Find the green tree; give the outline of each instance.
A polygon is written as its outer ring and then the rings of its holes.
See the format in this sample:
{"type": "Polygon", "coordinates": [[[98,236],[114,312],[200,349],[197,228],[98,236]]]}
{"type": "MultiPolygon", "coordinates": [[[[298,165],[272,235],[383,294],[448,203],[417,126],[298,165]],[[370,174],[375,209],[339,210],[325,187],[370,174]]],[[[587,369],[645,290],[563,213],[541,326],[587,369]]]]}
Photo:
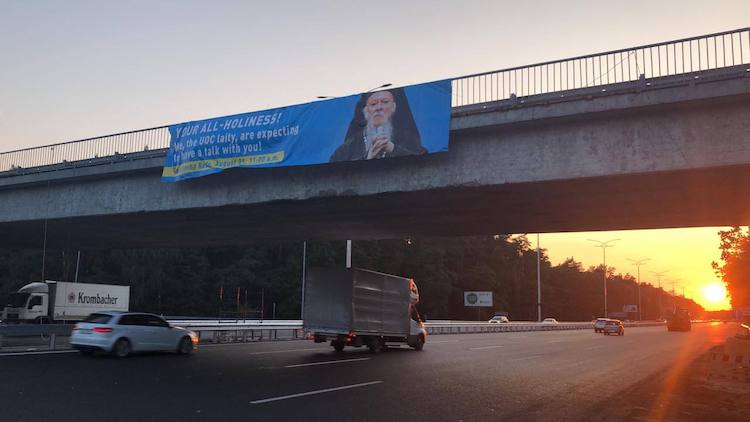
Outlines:
{"type": "Polygon", "coordinates": [[[750,235],[747,230],[738,227],[734,227],[728,230],[718,232],[720,239],[721,263],[713,262],[712,266],[717,274],[725,284],[730,297],[730,301],[735,308],[750,306],[750,235]]]}

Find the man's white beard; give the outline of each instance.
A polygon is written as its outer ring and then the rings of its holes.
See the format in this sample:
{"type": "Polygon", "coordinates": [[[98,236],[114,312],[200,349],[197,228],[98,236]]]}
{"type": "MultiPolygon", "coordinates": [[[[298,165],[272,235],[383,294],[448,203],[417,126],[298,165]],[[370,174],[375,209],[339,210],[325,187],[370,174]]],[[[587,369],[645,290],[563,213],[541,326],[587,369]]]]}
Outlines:
{"type": "Polygon", "coordinates": [[[391,121],[389,120],[383,124],[377,127],[375,127],[369,124],[366,127],[364,132],[366,152],[367,150],[368,154],[370,150],[376,137],[383,136],[387,137],[388,139],[392,141],[392,134],[393,130],[391,121]]]}

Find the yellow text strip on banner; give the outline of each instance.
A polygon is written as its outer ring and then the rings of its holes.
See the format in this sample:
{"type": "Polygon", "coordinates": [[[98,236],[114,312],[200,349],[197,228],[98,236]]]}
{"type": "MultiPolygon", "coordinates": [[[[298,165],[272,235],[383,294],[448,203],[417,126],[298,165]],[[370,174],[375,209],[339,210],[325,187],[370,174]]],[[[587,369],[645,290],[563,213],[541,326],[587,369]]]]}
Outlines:
{"type": "Polygon", "coordinates": [[[262,165],[283,162],[285,155],[285,151],[278,151],[270,154],[252,155],[248,156],[194,161],[187,162],[176,166],[164,167],[163,173],[163,177],[171,177],[188,174],[209,169],[222,169],[234,167],[242,167],[262,165]]]}

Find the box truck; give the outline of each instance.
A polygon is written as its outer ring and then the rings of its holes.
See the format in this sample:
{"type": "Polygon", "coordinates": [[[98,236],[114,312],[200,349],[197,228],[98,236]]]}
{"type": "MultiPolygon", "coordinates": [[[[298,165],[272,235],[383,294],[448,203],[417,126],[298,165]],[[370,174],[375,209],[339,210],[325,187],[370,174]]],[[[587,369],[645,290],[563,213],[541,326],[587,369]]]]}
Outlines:
{"type": "Polygon", "coordinates": [[[130,286],[66,282],[56,281],[46,281],[44,282],[32,282],[22,287],[15,293],[11,294],[2,314],[3,323],[26,322],[45,323],[59,321],[78,321],[83,319],[91,313],[104,310],[117,311],[129,311],[130,286]]]}
{"type": "Polygon", "coordinates": [[[691,331],[691,317],[687,309],[677,308],[671,316],[667,320],[667,327],[668,331],[691,331]]]}
{"type": "Polygon", "coordinates": [[[427,338],[427,332],[416,308],[419,297],[417,286],[412,279],[361,269],[340,269],[310,268],[306,273],[304,292],[303,315],[303,328],[316,343],[329,342],[336,351],[342,351],[345,346],[368,347],[374,353],[380,351],[390,343],[405,343],[417,350],[421,350],[427,338]]]}

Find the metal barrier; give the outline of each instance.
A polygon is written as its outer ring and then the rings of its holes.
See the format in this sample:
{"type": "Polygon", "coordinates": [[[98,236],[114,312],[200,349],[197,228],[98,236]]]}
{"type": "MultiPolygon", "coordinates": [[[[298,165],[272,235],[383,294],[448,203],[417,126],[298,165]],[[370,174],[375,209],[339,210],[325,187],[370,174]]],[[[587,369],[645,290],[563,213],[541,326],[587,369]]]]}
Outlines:
{"type": "MultiPolygon", "coordinates": [[[[214,343],[260,341],[295,340],[307,338],[301,320],[170,320],[170,324],[191,330],[197,333],[202,341],[214,343]]],[[[429,334],[466,334],[535,331],[580,330],[593,328],[592,322],[566,322],[555,324],[544,324],[536,322],[516,322],[499,324],[483,322],[451,321],[435,321],[424,323],[429,334]]],[[[72,326],[64,324],[23,325],[0,325],[0,349],[3,349],[3,337],[17,337],[48,336],[48,348],[55,351],[57,336],[70,336],[72,326]]],[[[625,327],[664,326],[664,322],[626,322],[625,327]]]]}
{"type": "Polygon", "coordinates": [[[56,350],[57,336],[70,336],[72,326],[65,324],[46,324],[42,325],[38,324],[22,325],[4,325],[0,326],[0,349],[3,349],[3,339],[6,337],[15,337],[48,336],[47,341],[49,350],[56,350]]]}
{"type": "MultiPolygon", "coordinates": [[[[750,27],[735,30],[589,55],[452,78],[452,106],[456,107],[554,93],[581,89],[662,77],[744,65],[750,63],[750,27]]],[[[56,165],[91,165],[109,161],[103,157],[126,158],[132,154],[157,150],[163,156],[163,150],[169,147],[170,138],[167,125],[152,128],[0,153],[0,173],[10,176],[23,173],[23,169],[35,168],[34,172],[58,170],[58,167],[40,167],[56,165]]]]}

